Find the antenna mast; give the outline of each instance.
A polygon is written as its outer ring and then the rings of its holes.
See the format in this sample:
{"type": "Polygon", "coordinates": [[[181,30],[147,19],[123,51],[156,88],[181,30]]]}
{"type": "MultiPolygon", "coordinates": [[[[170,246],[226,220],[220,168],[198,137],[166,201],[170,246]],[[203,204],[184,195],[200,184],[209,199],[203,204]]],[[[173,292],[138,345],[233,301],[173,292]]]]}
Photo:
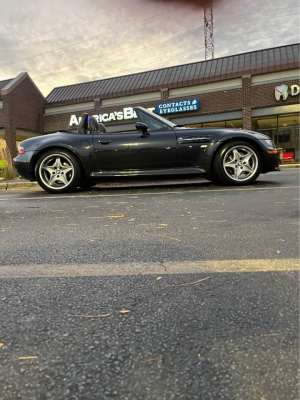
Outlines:
{"type": "Polygon", "coordinates": [[[205,5],[204,10],[204,19],[205,41],[205,58],[206,60],[210,59],[214,59],[214,46],[213,25],[213,0],[208,0],[205,5]]]}

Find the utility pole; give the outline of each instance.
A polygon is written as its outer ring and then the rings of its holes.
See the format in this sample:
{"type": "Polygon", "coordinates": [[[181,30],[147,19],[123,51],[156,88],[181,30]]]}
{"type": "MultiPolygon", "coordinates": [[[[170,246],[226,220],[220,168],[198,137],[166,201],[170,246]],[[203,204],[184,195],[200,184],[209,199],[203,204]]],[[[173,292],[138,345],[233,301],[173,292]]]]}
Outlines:
{"type": "Polygon", "coordinates": [[[204,20],[205,42],[205,58],[206,60],[210,59],[214,59],[214,46],[213,25],[213,0],[208,0],[205,5],[204,10],[204,20]]]}

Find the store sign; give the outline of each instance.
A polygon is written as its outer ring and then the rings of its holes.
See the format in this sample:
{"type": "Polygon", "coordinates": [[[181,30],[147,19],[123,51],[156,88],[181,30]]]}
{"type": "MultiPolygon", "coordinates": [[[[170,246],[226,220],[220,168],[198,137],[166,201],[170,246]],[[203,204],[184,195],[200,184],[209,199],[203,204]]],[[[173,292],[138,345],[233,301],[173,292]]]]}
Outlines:
{"type": "MultiPolygon", "coordinates": [[[[110,113],[106,113],[93,115],[97,121],[98,122],[103,123],[117,121],[128,120],[133,119],[137,119],[137,115],[132,107],[126,107],[121,111],[114,111],[110,113]]],[[[83,117],[77,117],[74,113],[70,118],[69,126],[74,126],[74,125],[78,126],[82,118],[83,117]]],[[[149,111],[155,111],[155,108],[148,108],[149,111]]]]}
{"type": "Polygon", "coordinates": [[[170,102],[159,103],[156,107],[156,110],[157,114],[162,115],[185,112],[196,111],[200,109],[200,100],[198,99],[190,99],[186,100],[182,100],[178,101],[170,102]]]}
{"type": "MultiPolygon", "coordinates": [[[[281,84],[283,85],[277,86],[275,88],[275,98],[278,102],[281,98],[285,101],[288,97],[289,93],[289,86],[285,84],[281,84]]],[[[295,84],[290,86],[290,94],[291,96],[295,96],[299,94],[300,90],[300,86],[295,84]]]]}

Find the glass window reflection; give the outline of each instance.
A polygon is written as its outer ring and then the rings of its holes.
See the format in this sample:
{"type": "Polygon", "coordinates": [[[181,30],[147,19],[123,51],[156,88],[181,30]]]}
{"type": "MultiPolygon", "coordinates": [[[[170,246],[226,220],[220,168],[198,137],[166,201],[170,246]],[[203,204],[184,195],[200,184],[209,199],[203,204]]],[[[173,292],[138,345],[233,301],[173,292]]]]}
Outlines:
{"type": "Polygon", "coordinates": [[[268,135],[274,142],[277,147],[280,151],[280,156],[282,163],[288,163],[299,162],[299,144],[300,122],[299,114],[293,113],[295,114],[288,114],[269,117],[254,118],[252,121],[252,130],[268,135]]]}

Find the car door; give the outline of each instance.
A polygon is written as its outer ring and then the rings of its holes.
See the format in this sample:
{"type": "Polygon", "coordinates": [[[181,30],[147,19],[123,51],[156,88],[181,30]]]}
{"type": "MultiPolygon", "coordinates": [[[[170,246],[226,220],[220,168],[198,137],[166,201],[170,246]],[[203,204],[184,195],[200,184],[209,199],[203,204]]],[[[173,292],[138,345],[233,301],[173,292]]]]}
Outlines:
{"type": "Polygon", "coordinates": [[[93,140],[97,170],[106,171],[147,170],[152,170],[172,168],[176,167],[177,161],[177,142],[175,134],[173,130],[150,115],[139,113],[138,117],[140,121],[145,123],[149,126],[148,134],[144,135],[140,132],[109,134],[102,134],[94,135],[93,140]]]}

